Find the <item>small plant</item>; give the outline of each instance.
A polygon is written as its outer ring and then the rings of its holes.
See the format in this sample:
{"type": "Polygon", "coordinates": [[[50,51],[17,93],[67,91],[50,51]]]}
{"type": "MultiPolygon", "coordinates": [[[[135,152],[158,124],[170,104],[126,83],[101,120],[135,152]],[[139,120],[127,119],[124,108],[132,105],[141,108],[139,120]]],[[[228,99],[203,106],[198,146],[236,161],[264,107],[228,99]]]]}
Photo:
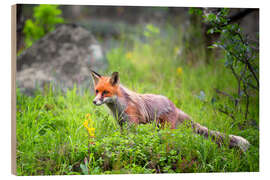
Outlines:
{"type": "Polygon", "coordinates": [[[34,20],[30,19],[26,20],[25,25],[23,30],[25,37],[25,41],[27,49],[29,47],[36,41],[45,35],[45,34],[54,30],[56,24],[59,24],[64,22],[63,18],[59,17],[62,13],[62,12],[58,7],[57,5],[51,5],[41,4],[43,5],[36,6],[34,9],[34,20]]]}
{"type": "Polygon", "coordinates": [[[88,133],[89,137],[89,141],[91,141],[91,139],[95,137],[95,128],[93,126],[94,124],[92,123],[94,123],[91,118],[91,116],[88,112],[88,114],[86,114],[86,119],[83,124],[83,125],[86,129],[88,133]]]}
{"type": "Polygon", "coordinates": [[[88,172],[91,167],[89,167],[91,164],[91,160],[93,159],[92,156],[93,158],[93,153],[91,151],[91,145],[95,144],[94,143],[93,139],[95,138],[95,132],[94,123],[92,119],[90,114],[88,112],[85,117],[86,119],[83,124],[83,125],[87,131],[88,135],[88,161],[86,157],[85,156],[84,163],[85,164],[80,164],[80,168],[82,169],[83,174],[87,174],[90,172],[88,172]]]}

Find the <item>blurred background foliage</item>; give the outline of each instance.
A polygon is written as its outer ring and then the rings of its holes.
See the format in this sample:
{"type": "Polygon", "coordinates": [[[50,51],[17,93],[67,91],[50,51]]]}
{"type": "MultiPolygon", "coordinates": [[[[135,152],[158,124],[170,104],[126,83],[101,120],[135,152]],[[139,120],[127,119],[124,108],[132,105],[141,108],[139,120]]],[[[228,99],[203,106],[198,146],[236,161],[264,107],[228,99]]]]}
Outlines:
{"type": "MultiPolygon", "coordinates": [[[[190,61],[198,61],[198,59],[210,60],[207,57],[210,50],[204,47],[211,45],[215,36],[216,35],[211,36],[207,35],[208,25],[203,22],[203,9],[197,8],[201,10],[201,17],[193,13],[193,10],[184,7],[180,8],[174,7],[141,7],[101,6],[93,6],[49,5],[18,5],[17,24],[18,39],[17,40],[17,49],[20,50],[26,45],[30,35],[32,39],[37,39],[53,29],[56,24],[63,23],[64,18],[66,23],[73,23],[81,25],[85,27],[93,33],[98,40],[106,45],[106,50],[114,45],[129,34],[133,36],[144,27],[148,24],[152,24],[160,28],[160,37],[170,33],[167,27],[170,25],[172,30],[181,32],[182,36],[175,35],[176,38],[181,38],[185,43],[185,47],[183,50],[190,61]],[[207,51],[197,55],[193,51],[200,47],[207,51]],[[111,41],[116,40],[118,41],[111,42],[111,41]]],[[[258,16],[258,9],[230,9],[229,16],[232,22],[238,23],[246,35],[251,39],[256,41],[259,28],[257,20],[258,16]]]]}
{"type": "Polygon", "coordinates": [[[45,34],[54,30],[56,24],[64,23],[64,19],[59,16],[63,13],[62,12],[58,7],[57,5],[40,5],[33,8],[34,12],[33,13],[33,20],[31,19],[27,19],[24,26],[23,31],[25,37],[25,41],[26,47],[30,47],[34,42],[44,36],[45,34]]]}

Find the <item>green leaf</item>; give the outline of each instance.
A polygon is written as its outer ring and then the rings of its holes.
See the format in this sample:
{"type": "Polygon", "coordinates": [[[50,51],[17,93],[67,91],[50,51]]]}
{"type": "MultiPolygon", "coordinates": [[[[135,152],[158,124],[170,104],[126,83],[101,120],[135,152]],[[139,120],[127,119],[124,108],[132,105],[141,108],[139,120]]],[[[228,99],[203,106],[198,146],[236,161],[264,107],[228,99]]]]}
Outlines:
{"type": "Polygon", "coordinates": [[[211,13],[207,16],[207,20],[211,22],[211,21],[215,21],[216,19],[216,15],[212,13],[211,13]]]}

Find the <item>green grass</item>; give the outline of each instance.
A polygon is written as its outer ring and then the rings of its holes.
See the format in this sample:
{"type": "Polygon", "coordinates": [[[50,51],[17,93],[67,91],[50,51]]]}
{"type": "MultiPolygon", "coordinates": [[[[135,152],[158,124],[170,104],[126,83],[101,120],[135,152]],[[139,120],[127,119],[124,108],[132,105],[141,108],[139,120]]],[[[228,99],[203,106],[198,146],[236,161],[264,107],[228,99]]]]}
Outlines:
{"type": "MultiPolygon", "coordinates": [[[[239,111],[234,120],[214,109],[210,99],[215,96],[214,87],[231,93],[235,91],[236,83],[230,71],[224,68],[221,60],[206,64],[199,59],[196,63],[190,63],[176,54],[175,49],[183,46],[182,42],[171,37],[156,38],[156,37],[148,37],[145,43],[134,41],[133,48],[127,50],[124,44],[108,52],[107,56],[110,65],[109,74],[117,70],[120,74],[120,81],[128,88],[140,93],[152,93],[165,95],[181,109],[192,116],[194,120],[208,127],[213,130],[217,130],[225,133],[243,136],[251,143],[250,149],[244,153],[237,149],[230,149],[225,146],[218,147],[214,142],[193,133],[191,129],[182,126],[178,130],[162,129],[157,129],[154,124],[142,125],[126,128],[121,132],[118,124],[109,113],[105,105],[96,107],[92,103],[94,96],[90,90],[78,90],[76,86],[65,93],[53,91],[49,88],[43,92],[39,91],[32,97],[24,96],[17,88],[17,175],[103,174],[134,173],[170,173],[193,172],[242,172],[259,171],[259,107],[258,96],[252,97],[249,118],[254,123],[247,123],[239,111]],[[88,146],[89,139],[86,129],[82,126],[89,112],[95,128],[95,138],[91,138],[92,144],[88,146]],[[183,73],[176,72],[180,66],[183,73]],[[201,98],[200,94],[206,95],[201,98]]],[[[226,98],[222,97],[217,101],[221,103],[228,103],[226,98]]]]}

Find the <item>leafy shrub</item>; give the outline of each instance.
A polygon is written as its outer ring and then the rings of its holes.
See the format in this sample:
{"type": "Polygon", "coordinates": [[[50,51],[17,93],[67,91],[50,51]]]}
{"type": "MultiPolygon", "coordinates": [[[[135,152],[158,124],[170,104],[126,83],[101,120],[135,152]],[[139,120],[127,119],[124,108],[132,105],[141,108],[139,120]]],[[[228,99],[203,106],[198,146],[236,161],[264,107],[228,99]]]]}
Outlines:
{"type": "Polygon", "coordinates": [[[238,118],[244,118],[246,122],[251,119],[254,119],[254,117],[250,112],[250,106],[252,101],[258,102],[259,84],[259,63],[258,42],[249,40],[247,36],[243,32],[240,27],[237,23],[232,23],[229,16],[229,9],[223,8],[219,11],[203,14],[201,9],[197,9],[191,8],[190,12],[195,13],[203,17],[209,28],[207,33],[211,35],[219,35],[219,39],[212,45],[208,48],[219,48],[223,50],[224,54],[224,66],[230,70],[236,81],[237,85],[232,88],[234,88],[233,92],[226,92],[223,90],[216,89],[217,93],[227,97],[228,99],[227,103],[216,103],[219,98],[213,97],[212,104],[221,112],[228,115],[230,117],[235,120],[238,118]]]}
{"type": "Polygon", "coordinates": [[[23,32],[24,32],[25,36],[25,42],[27,47],[30,47],[34,42],[42,37],[47,33],[53,30],[54,30],[56,24],[62,23],[65,21],[59,16],[63,13],[62,12],[58,7],[57,5],[51,5],[41,4],[43,5],[36,6],[34,9],[34,20],[30,19],[26,20],[23,32]]]}

